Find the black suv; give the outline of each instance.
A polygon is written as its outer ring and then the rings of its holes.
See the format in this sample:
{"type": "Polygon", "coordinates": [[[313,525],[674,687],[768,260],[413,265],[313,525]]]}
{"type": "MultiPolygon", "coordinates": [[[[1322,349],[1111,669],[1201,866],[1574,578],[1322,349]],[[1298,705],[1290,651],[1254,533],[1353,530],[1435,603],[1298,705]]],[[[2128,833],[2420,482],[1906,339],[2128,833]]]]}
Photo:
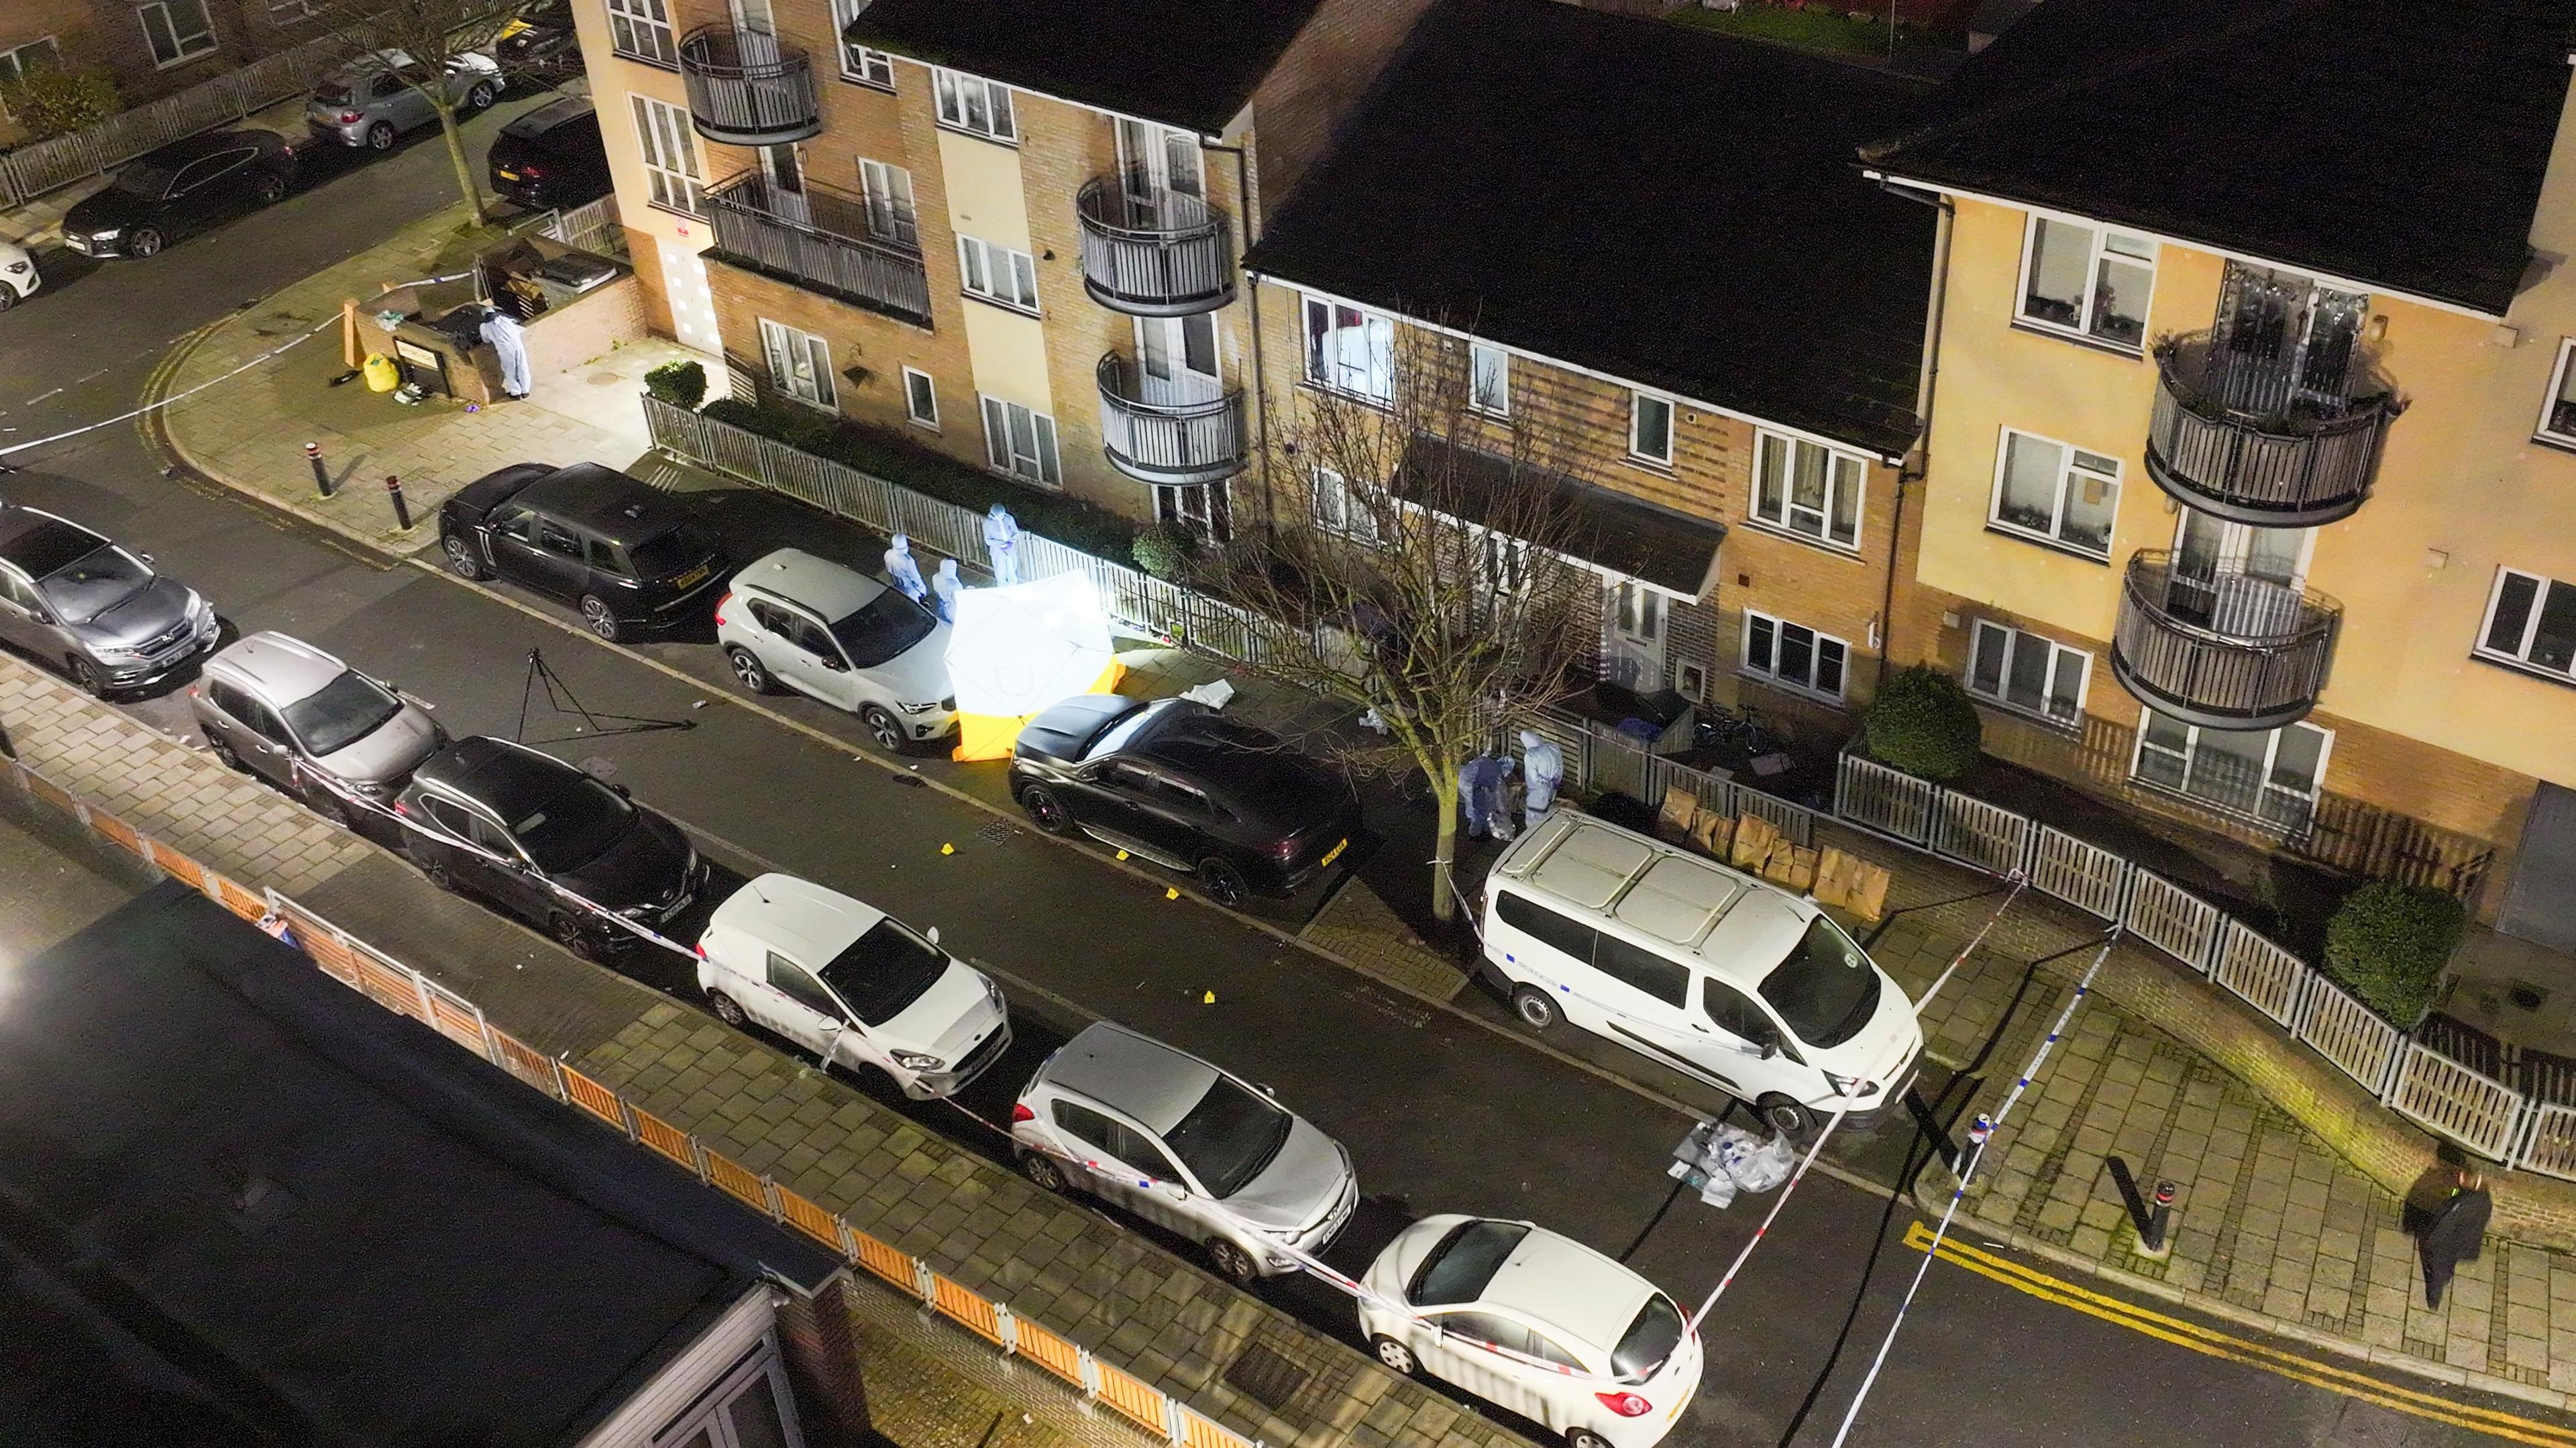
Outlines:
{"type": "Polygon", "coordinates": [[[661,926],[687,907],[707,878],[707,868],[676,823],[632,803],[623,787],[611,787],[572,765],[511,741],[479,736],[456,740],[418,766],[395,807],[414,826],[403,834],[405,851],[438,885],[477,896],[542,926],[575,954],[595,957],[641,941],[639,937],[595,916],[559,891],[647,926],[661,926]]]}
{"type": "Polygon", "coordinates": [[[495,191],[518,205],[533,210],[578,206],[608,194],[613,185],[597,115],[590,99],[568,96],[514,118],[493,140],[489,155],[490,181],[495,191]]]}
{"type": "Polygon", "coordinates": [[[109,185],[71,207],[61,222],[63,244],[72,250],[100,257],[150,257],[169,242],[235,214],[283,199],[295,179],[298,163],[296,148],[280,135],[263,129],[203,134],[151,152],[119,170],[109,185]]]}
{"type": "Polygon", "coordinates": [[[491,47],[493,56],[514,82],[521,76],[555,77],[581,73],[583,63],[570,0],[537,0],[504,28],[491,47]]]}
{"type": "Polygon", "coordinates": [[[717,537],[659,490],[612,468],[586,463],[562,467],[527,462],[498,470],[461,489],[441,506],[439,530],[448,566],[463,579],[499,577],[575,602],[587,626],[603,640],[617,641],[633,629],[676,623],[693,603],[709,601],[730,567],[717,537]]]}
{"type": "Polygon", "coordinates": [[[1018,737],[1009,774],[1011,793],[1040,828],[1059,835],[1079,831],[1170,868],[1195,872],[1211,898],[1231,907],[1253,893],[1289,895],[1340,857],[1360,827],[1359,801],[1349,784],[1264,731],[1239,724],[1196,702],[1174,698],[1150,702],[1112,695],[1083,695],[1053,706],[1030,721],[1018,737]]]}

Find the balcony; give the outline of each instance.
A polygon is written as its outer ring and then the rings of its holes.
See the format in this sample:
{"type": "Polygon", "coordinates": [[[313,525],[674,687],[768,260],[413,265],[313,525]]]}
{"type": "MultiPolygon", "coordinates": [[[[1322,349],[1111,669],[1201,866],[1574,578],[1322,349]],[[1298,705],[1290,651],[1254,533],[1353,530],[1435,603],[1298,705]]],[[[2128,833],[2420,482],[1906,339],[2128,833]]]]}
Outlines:
{"type": "Polygon", "coordinates": [[[1166,190],[1132,190],[1116,176],[1090,180],[1077,196],[1085,290],[1104,307],[1131,315],[1155,317],[1194,315],[1225,307],[1235,295],[1235,268],[1229,220],[1200,197],[1166,190]]]}
{"type": "Polygon", "coordinates": [[[1152,485],[1175,486],[1213,483],[1243,470],[1247,460],[1244,402],[1240,390],[1197,401],[1148,400],[1163,388],[1115,353],[1102,356],[1097,369],[1104,447],[1109,462],[1122,473],[1152,485]]]}
{"type": "Polygon", "coordinates": [[[708,191],[705,198],[714,233],[713,253],[721,259],[923,327],[931,326],[929,287],[918,250],[875,238],[865,202],[814,185],[794,194],[780,191],[764,174],[748,171],[708,191]]]}
{"type": "Polygon", "coordinates": [[[2344,519],[2357,510],[2368,494],[2388,426],[2402,407],[2387,389],[2371,386],[2360,396],[2321,395],[2244,376],[2244,369],[2214,368],[2211,338],[2205,334],[2161,342],[2156,351],[2161,383],[2154,402],[2146,462],[2149,475],[2181,504],[2200,512],[2253,526],[2284,528],[2316,526],[2344,519]]]}
{"type": "Polygon", "coordinates": [[[710,142],[747,147],[788,144],[817,136],[823,127],[806,52],[772,35],[720,23],[700,27],[681,39],[678,56],[695,131],[710,142]]]}
{"type": "Polygon", "coordinates": [[[2339,605],[2320,594],[2237,570],[2178,571],[2169,553],[2141,551],[2129,561],[2110,662],[2123,687],[2159,712],[2205,728],[2246,731],[2276,728],[2304,717],[2314,705],[2328,674],[2339,621],[2339,605]]]}

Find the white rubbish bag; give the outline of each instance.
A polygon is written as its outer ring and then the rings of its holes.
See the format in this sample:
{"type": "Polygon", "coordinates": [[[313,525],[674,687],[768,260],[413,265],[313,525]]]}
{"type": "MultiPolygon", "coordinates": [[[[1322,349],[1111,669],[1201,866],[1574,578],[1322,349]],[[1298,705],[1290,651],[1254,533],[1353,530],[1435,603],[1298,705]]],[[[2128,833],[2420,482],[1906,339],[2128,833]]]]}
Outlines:
{"type": "Polygon", "coordinates": [[[1785,1136],[1758,1138],[1738,1128],[1724,1127],[1720,1130],[1715,1152],[1724,1175],[1743,1191],[1756,1194],[1771,1191],[1785,1182],[1796,1166],[1796,1154],[1785,1136]]]}

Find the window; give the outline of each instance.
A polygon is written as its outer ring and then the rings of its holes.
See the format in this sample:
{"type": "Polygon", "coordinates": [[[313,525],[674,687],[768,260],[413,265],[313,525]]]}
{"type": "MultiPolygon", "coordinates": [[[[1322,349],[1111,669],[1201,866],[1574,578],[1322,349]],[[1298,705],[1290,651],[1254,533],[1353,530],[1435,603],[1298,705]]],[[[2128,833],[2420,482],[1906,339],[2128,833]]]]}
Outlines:
{"type": "Polygon", "coordinates": [[[1477,561],[1487,587],[1497,593],[1519,594],[1526,591],[1532,580],[1528,541],[1488,530],[1474,530],[1474,546],[1478,549],[1477,561]]]}
{"type": "Polygon", "coordinates": [[[59,49],[54,39],[46,37],[0,52],[0,89],[22,82],[33,72],[60,68],[59,49]]]}
{"type": "Polygon", "coordinates": [[[2022,321],[2048,329],[2102,341],[2133,352],[2142,348],[2157,251],[2153,241],[2074,222],[2034,215],[2030,218],[2017,314],[2022,321]]]}
{"type": "Polygon", "coordinates": [[[1757,522],[1840,549],[1857,550],[1866,472],[1866,460],[1813,441],[1763,431],[1757,433],[1756,474],[1751,514],[1757,522]]]}
{"type": "Polygon", "coordinates": [[[2576,337],[2562,340],[2553,373],[2548,396],[2537,430],[2538,436],[2576,447],[2576,367],[2571,367],[2571,362],[2576,362],[2576,337]]]}
{"type": "Polygon", "coordinates": [[[1540,943],[1578,962],[1591,961],[1598,933],[1593,928],[1510,891],[1503,891],[1495,908],[1502,923],[1531,937],[1540,943]]]}
{"type": "Polygon", "coordinates": [[[1501,349],[1478,343],[1470,343],[1471,372],[1469,404],[1476,410],[1497,417],[1508,416],[1510,410],[1509,395],[1510,355],[1501,349]]]}
{"type": "Polygon", "coordinates": [[[217,40],[203,0],[152,0],[136,9],[157,67],[165,69],[216,49],[217,40]]]}
{"type": "Polygon", "coordinates": [[[1703,1008],[1709,1020],[1722,1030],[1757,1046],[1767,1042],[1778,1042],[1780,1032],[1769,1016],[1744,995],[1713,977],[1708,977],[1703,982],[1703,1008]]]}
{"type": "Polygon", "coordinates": [[[795,962],[773,951],[767,953],[767,983],[794,1001],[817,1013],[834,1020],[842,1019],[843,1011],[811,974],[795,962]]]}
{"type": "Polygon", "coordinates": [[[1062,487],[1054,419],[1021,405],[984,395],[982,405],[991,466],[1050,488],[1062,487]]]}
{"type": "Polygon", "coordinates": [[[1184,486],[1157,486],[1153,489],[1156,520],[1174,525],[1210,542],[1222,544],[1230,540],[1230,488],[1226,481],[1220,480],[1209,484],[1184,486]]]}
{"type": "Polygon", "coordinates": [[[1593,964],[1598,971],[1658,1001],[1678,1007],[1687,1003],[1690,977],[1688,968],[1655,952],[1610,935],[1597,932],[1593,964]]]}
{"type": "Polygon", "coordinates": [[[907,419],[911,422],[933,431],[939,430],[938,408],[934,380],[929,374],[907,366],[902,369],[904,383],[907,419]]]}
{"type": "Polygon", "coordinates": [[[700,168],[687,115],[680,108],[635,94],[631,98],[642,158],[647,173],[652,205],[691,216],[704,215],[700,168]]]}
{"type": "Polygon", "coordinates": [[[1670,400],[1642,392],[1632,392],[1630,452],[1634,457],[1669,466],[1673,453],[1673,414],[1670,400]]]}
{"type": "Polygon", "coordinates": [[[2108,559],[2119,490],[2120,462],[2039,436],[2008,430],[2004,431],[1989,521],[1995,529],[2036,537],[2103,560],[2108,559]]]}
{"type": "MultiPolygon", "coordinates": [[[[841,74],[845,79],[887,90],[894,90],[892,56],[843,40],[841,47],[841,74]]],[[[832,0],[835,34],[844,33],[866,7],[868,0],[832,0]]]]}
{"type": "Polygon", "coordinates": [[[2476,651],[2482,656],[2545,672],[2561,678],[2576,676],[2576,585],[2507,569],[2500,572],[2476,651]]]}
{"type": "Polygon", "coordinates": [[[1975,624],[1967,686],[1972,693],[2008,707],[2061,723],[2072,724],[2080,721],[2091,656],[2086,652],[2062,646],[2042,636],[1980,619],[1975,624]]]}
{"type": "Polygon", "coordinates": [[[968,294],[1017,310],[1035,313],[1039,308],[1034,260],[1029,253],[994,245],[962,234],[958,239],[963,290],[968,294]]]}
{"type": "Polygon", "coordinates": [[[772,385],[793,398],[818,408],[833,409],[837,404],[828,344],[821,338],[764,318],[758,322],[772,385]]]}
{"type": "Polygon", "coordinates": [[[1660,638],[1664,604],[1663,594],[1636,581],[1624,581],[1614,586],[1610,610],[1614,628],[1621,637],[1643,644],[1652,644],[1660,638]]]}
{"type": "Polygon", "coordinates": [[[934,69],[934,87],[938,119],[942,125],[1007,144],[1016,144],[1017,133],[1010,89],[1002,83],[943,69],[934,69]]]}
{"type": "Polygon", "coordinates": [[[2148,710],[2144,711],[2132,773],[2138,781],[2178,793],[2227,813],[2250,817],[2293,831],[2304,829],[2312,816],[2332,733],[2304,722],[2269,731],[2203,730],[2148,710]]]}
{"type": "Polygon", "coordinates": [[[619,55],[668,68],[676,68],[676,49],[669,17],[667,0],[606,0],[612,35],[612,48],[619,55]]]}
{"type": "Polygon", "coordinates": [[[1741,659],[1743,671],[1789,687],[1839,701],[1843,695],[1847,648],[1845,641],[1772,616],[1746,610],[1741,659]]]}
{"type": "Polygon", "coordinates": [[[867,223],[872,239],[912,250],[918,250],[918,228],[910,173],[906,169],[862,158],[859,165],[867,223]]]}
{"type": "Polygon", "coordinates": [[[712,1389],[694,1398],[679,1415],[652,1434],[651,1442],[671,1448],[803,1448],[804,1443],[774,1342],[764,1338],[712,1389]]]}
{"type": "Polygon", "coordinates": [[[1378,540],[1380,527],[1374,498],[1366,492],[1353,489],[1339,472],[1317,467],[1309,490],[1314,525],[1320,530],[1347,536],[1359,541],[1373,544],[1378,540]]]}
{"type": "Polygon", "coordinates": [[[545,551],[577,562],[584,560],[585,550],[584,540],[568,528],[551,520],[539,518],[538,523],[538,546],[545,551]]]}
{"type": "Polygon", "coordinates": [[[1304,302],[1306,352],[1305,377],[1313,385],[1383,405],[1391,401],[1393,362],[1392,321],[1385,316],[1308,296],[1304,302]]]}

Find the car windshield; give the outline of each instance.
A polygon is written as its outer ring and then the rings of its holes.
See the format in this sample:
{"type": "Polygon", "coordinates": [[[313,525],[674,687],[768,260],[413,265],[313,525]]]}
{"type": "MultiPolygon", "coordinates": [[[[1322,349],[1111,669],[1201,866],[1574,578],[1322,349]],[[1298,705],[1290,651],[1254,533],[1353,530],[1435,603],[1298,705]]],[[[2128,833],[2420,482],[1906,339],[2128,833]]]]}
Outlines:
{"type": "Polygon", "coordinates": [[[1850,1040],[1874,1014],[1882,992],[1879,974],[1865,953],[1826,916],[1818,914],[1784,961],[1764,978],[1759,990],[1802,1042],[1828,1049],[1850,1040]]]}
{"type": "Polygon", "coordinates": [[[888,917],[870,928],[822,969],[821,977],[867,1026],[884,1025],[920,998],[944,975],[950,963],[945,953],[888,917]]]}
{"type": "Polygon", "coordinates": [[[88,623],[128,598],[151,582],[153,576],[146,566],[116,546],[109,544],[97,547],[41,579],[37,586],[46,603],[65,621],[74,624],[88,623]]]}
{"type": "Polygon", "coordinates": [[[1681,1341],[1685,1326],[1682,1314],[1668,1298],[1659,1293],[1648,1300],[1612,1352],[1612,1370],[1621,1377],[1641,1378],[1661,1367],[1681,1341]]]}
{"type": "Polygon", "coordinates": [[[693,520],[684,520],[668,530],[625,548],[637,577],[649,580],[673,576],[708,559],[717,550],[717,541],[711,532],[693,520]]]}
{"type": "Polygon", "coordinates": [[[630,828],[636,811],[630,802],[596,780],[584,776],[511,825],[511,833],[541,872],[556,874],[575,869],[599,857],[630,828]]]}
{"type": "Polygon", "coordinates": [[[830,631],[858,669],[878,666],[898,656],[929,634],[937,623],[933,614],[891,587],[859,609],[831,624],[830,631]]]}
{"type": "Polygon", "coordinates": [[[399,712],[401,702],[380,684],[353,670],[347,670],[311,696],[284,707],[284,720],[309,753],[319,758],[337,752],[376,730],[399,712]]]}
{"type": "Polygon", "coordinates": [[[1275,1159],[1290,1134],[1294,1118],[1275,1104],[1221,1074],[1200,1101],[1165,1135],[1165,1140],[1199,1182],[1217,1199],[1230,1198],[1252,1182],[1275,1159]]]}
{"type": "Polygon", "coordinates": [[[115,188],[148,199],[158,199],[165,195],[174,173],[169,169],[152,165],[135,165],[116,173],[112,184],[115,188]]]}
{"type": "Polygon", "coordinates": [[[1432,1250],[1414,1274],[1406,1295],[1417,1306],[1434,1306],[1475,1301],[1531,1229],[1526,1224],[1474,1219],[1451,1230],[1432,1250]]]}
{"type": "Polygon", "coordinates": [[[1085,753],[1085,759],[1104,759],[1125,750],[1138,734],[1158,720],[1163,719],[1172,707],[1188,707],[1171,705],[1168,701],[1157,701],[1119,717],[1091,741],[1085,753]]]}

